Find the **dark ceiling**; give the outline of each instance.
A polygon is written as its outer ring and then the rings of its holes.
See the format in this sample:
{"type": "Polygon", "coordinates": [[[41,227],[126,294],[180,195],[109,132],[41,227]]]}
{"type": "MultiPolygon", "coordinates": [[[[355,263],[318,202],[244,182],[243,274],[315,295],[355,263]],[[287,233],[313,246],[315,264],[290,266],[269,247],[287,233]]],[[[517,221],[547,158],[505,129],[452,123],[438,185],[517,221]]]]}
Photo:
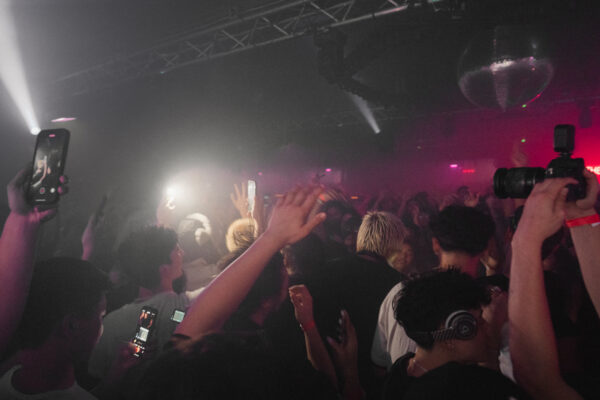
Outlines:
{"type": "MultiPolygon", "coordinates": [[[[240,168],[268,160],[284,146],[299,146],[306,149],[312,159],[347,162],[391,145],[395,139],[392,132],[401,131],[416,118],[478,111],[462,95],[457,84],[457,62],[468,43],[478,32],[500,24],[533,26],[543,34],[548,53],[556,65],[555,77],[538,104],[566,101],[598,95],[599,38],[597,5],[592,1],[448,0],[433,2],[435,6],[450,5],[453,12],[435,12],[433,6],[419,7],[372,22],[358,23],[339,28],[339,32],[347,37],[346,55],[371,35],[392,32],[400,39],[361,72],[361,78],[375,89],[395,91],[404,101],[391,111],[395,117],[380,122],[384,130],[382,136],[374,137],[346,93],[319,73],[318,51],[312,34],[211,61],[117,85],[108,89],[72,97],[51,92],[51,83],[57,79],[120,55],[126,55],[153,45],[168,37],[229,17],[242,14],[255,7],[276,2],[272,0],[199,1],[115,0],[17,0],[12,7],[27,74],[38,115],[44,121],[60,116],[75,116],[79,118],[71,128],[78,137],[72,148],[85,156],[72,155],[74,164],[94,173],[104,169],[113,175],[120,169],[146,168],[145,162],[158,162],[167,169],[194,159],[220,160],[240,168]],[[331,124],[330,115],[339,116],[340,124],[331,124]],[[353,114],[353,122],[345,124],[348,114],[353,114]]],[[[8,175],[28,156],[33,144],[8,94],[1,92],[3,134],[10,144],[2,148],[3,171],[8,175]]],[[[357,6],[369,11],[382,0],[356,0],[357,6]]],[[[333,1],[315,1],[323,6],[333,1]]]]}

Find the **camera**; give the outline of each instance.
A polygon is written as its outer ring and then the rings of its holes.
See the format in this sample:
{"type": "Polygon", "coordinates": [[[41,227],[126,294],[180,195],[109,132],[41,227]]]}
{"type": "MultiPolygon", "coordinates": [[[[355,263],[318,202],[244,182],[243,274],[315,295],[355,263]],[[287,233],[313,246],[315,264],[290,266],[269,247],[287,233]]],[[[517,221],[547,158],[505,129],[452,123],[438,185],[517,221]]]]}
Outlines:
{"type": "Polygon", "coordinates": [[[560,155],[551,161],[546,169],[538,167],[506,168],[499,168],[494,175],[494,193],[499,198],[527,198],[536,184],[548,178],[570,177],[576,179],[578,183],[568,185],[567,201],[572,201],[586,197],[587,185],[583,174],[585,167],[583,158],[572,158],[575,142],[575,129],[573,125],[557,125],[554,130],[554,151],[560,155]]]}

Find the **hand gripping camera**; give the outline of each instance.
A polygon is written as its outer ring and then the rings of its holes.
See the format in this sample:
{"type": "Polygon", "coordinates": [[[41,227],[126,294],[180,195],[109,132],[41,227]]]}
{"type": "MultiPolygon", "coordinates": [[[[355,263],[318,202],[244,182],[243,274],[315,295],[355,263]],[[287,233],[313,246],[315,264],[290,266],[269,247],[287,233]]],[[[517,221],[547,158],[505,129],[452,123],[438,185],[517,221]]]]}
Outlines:
{"type": "Polygon", "coordinates": [[[527,198],[536,184],[548,178],[570,177],[576,179],[578,183],[568,185],[569,190],[566,201],[573,201],[586,197],[587,184],[583,174],[585,166],[583,158],[572,158],[575,142],[574,138],[575,130],[574,125],[557,125],[554,130],[554,150],[559,156],[550,161],[546,169],[538,167],[506,168],[499,168],[494,175],[494,191],[496,196],[500,198],[527,198]]]}

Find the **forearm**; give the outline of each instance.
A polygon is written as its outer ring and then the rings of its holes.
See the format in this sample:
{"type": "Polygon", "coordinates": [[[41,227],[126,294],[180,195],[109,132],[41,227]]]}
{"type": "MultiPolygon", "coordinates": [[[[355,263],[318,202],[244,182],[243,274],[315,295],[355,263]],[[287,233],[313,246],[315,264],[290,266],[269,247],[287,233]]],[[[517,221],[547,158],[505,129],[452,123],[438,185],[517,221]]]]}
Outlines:
{"type": "Polygon", "coordinates": [[[34,253],[39,223],[31,222],[27,217],[11,213],[5,223],[0,242],[0,280],[2,287],[0,291],[0,354],[4,351],[20,320],[25,304],[28,293],[33,267],[34,253]]]}
{"type": "Polygon", "coordinates": [[[315,326],[304,332],[307,355],[308,359],[316,370],[325,374],[336,388],[338,387],[338,382],[337,377],[333,363],[316,326],[315,326]]]}
{"type": "MultiPolygon", "coordinates": [[[[594,305],[597,313],[600,314],[600,226],[593,226],[588,224],[570,228],[570,230],[578,260],[579,262],[586,287],[594,305]]],[[[595,214],[595,210],[591,210],[581,215],[571,217],[576,218],[595,214]]]]}
{"type": "Polygon", "coordinates": [[[280,239],[265,233],[258,238],[253,245],[211,282],[199,295],[189,309],[185,319],[180,323],[175,332],[194,338],[198,337],[208,332],[221,329],[224,323],[239,306],[270,259],[283,245],[280,239]]]}
{"type": "Polygon", "coordinates": [[[510,341],[511,356],[513,361],[515,377],[521,386],[536,398],[559,398],[553,396],[557,393],[563,394],[573,392],[571,398],[577,398],[575,393],[562,381],[559,369],[557,349],[546,296],[541,259],[541,243],[533,243],[524,237],[515,236],[512,246],[513,253],[511,269],[509,303],[510,341]]]}

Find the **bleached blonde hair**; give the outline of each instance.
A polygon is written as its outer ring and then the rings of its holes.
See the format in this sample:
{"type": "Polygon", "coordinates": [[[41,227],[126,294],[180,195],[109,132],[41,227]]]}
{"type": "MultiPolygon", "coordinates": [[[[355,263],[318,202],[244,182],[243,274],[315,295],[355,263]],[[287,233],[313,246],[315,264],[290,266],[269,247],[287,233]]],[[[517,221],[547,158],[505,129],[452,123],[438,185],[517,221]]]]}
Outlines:
{"type": "Polygon", "coordinates": [[[407,235],[407,231],[400,219],[392,213],[381,211],[370,211],[364,216],[357,235],[357,251],[368,251],[373,252],[387,259],[392,256],[394,252],[400,248],[407,235]]]}

